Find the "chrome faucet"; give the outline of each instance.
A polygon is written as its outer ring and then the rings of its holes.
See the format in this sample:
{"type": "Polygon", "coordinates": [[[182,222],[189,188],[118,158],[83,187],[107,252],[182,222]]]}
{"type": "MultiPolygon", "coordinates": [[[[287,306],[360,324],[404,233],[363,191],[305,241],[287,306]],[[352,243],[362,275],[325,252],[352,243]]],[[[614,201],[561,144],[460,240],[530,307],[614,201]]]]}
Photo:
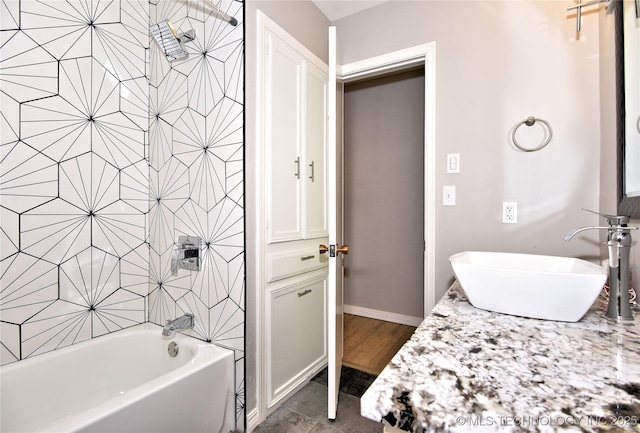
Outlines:
{"type": "Polygon", "coordinates": [[[628,227],[629,220],[629,216],[618,216],[603,214],[587,210],[603,217],[607,219],[608,227],[591,226],[579,228],[571,232],[565,237],[565,241],[569,241],[573,236],[580,232],[591,229],[604,230],[608,230],[607,243],[609,258],[609,300],[607,310],[605,316],[612,319],[620,321],[629,321],[634,319],[630,308],[629,289],[629,258],[632,239],[631,238],[630,230],[635,230],[639,227],[628,227]]]}
{"type": "Polygon", "coordinates": [[[186,314],[182,316],[172,320],[168,320],[162,331],[162,336],[174,336],[177,330],[182,330],[192,328],[194,327],[195,321],[194,314],[190,313],[186,313],[186,314]]]}

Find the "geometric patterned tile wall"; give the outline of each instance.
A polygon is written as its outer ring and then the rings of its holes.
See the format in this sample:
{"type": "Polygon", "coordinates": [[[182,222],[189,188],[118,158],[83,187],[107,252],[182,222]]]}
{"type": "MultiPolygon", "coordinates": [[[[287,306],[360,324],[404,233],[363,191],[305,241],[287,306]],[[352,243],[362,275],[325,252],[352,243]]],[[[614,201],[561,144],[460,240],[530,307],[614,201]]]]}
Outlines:
{"type": "Polygon", "coordinates": [[[196,325],[190,335],[234,350],[236,362],[236,417],[240,431],[244,426],[244,333],[245,311],[244,226],[244,118],[244,59],[243,2],[228,0],[215,2],[221,9],[239,21],[235,27],[215,17],[199,0],[163,1],[151,1],[150,10],[151,24],[169,19],[178,31],[196,30],[196,40],[184,45],[190,56],[185,60],[169,62],[155,43],[150,44],[150,94],[149,157],[150,173],[149,186],[151,199],[149,212],[150,278],[149,306],[151,322],[162,324],[168,319],[190,311],[196,315],[196,325]],[[170,256],[179,235],[197,236],[201,238],[201,271],[195,272],[181,269],[173,276],[170,269],[170,256]]]}
{"type": "Polygon", "coordinates": [[[51,2],[3,0],[0,5],[1,26],[0,59],[1,134],[0,141],[0,273],[1,363],[6,364],[147,321],[147,310],[149,253],[146,222],[149,182],[147,155],[149,85],[146,75],[149,39],[144,30],[148,21],[149,5],[146,1],[104,2],[81,0],[51,2]]]}
{"type": "Polygon", "coordinates": [[[188,310],[196,314],[197,325],[191,335],[236,351],[237,417],[240,430],[244,424],[244,331],[243,78],[244,74],[243,3],[231,0],[215,2],[240,22],[235,28],[214,17],[198,0],[140,0],[114,1],[80,0],[34,1],[1,0],[0,11],[0,364],[10,363],[148,321],[160,324],[188,310]],[[178,30],[196,29],[197,39],[186,46],[191,56],[185,61],[169,63],[150,41],[149,24],[169,18],[178,30]],[[179,271],[174,277],[169,270],[170,252],[180,234],[199,235],[203,240],[202,272],[179,271]]]}

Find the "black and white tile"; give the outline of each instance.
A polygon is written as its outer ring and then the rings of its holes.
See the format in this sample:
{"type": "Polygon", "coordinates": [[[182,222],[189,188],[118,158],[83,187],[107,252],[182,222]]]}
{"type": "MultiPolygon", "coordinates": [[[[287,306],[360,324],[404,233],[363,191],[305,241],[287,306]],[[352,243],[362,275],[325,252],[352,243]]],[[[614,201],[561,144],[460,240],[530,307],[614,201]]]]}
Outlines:
{"type": "Polygon", "coordinates": [[[243,147],[244,75],[243,2],[230,0],[216,1],[217,5],[240,22],[236,28],[215,17],[199,0],[56,0],[1,0],[0,5],[0,322],[0,363],[10,363],[147,321],[160,324],[186,311],[195,312],[197,324],[192,336],[235,350],[237,367],[237,416],[240,430],[244,424],[244,244],[243,147]],[[186,46],[190,56],[185,61],[169,63],[149,36],[149,25],[169,18],[178,30],[196,29],[197,39],[186,46]],[[170,254],[178,235],[199,235],[203,241],[202,271],[198,273],[181,270],[175,276],[169,271],[170,254]]]}

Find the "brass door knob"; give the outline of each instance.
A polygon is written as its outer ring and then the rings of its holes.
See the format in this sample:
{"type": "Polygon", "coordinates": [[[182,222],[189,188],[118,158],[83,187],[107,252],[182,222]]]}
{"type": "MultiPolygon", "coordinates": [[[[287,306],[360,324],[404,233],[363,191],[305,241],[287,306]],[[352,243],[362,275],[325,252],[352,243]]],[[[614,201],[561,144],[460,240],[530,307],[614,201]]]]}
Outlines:
{"type": "MultiPolygon", "coordinates": [[[[349,249],[348,245],[344,245],[341,247],[336,247],[336,252],[344,254],[348,254],[349,250],[349,249]]],[[[319,245],[319,250],[320,254],[323,254],[329,251],[329,248],[325,245],[320,244],[322,245],[319,245]]]]}

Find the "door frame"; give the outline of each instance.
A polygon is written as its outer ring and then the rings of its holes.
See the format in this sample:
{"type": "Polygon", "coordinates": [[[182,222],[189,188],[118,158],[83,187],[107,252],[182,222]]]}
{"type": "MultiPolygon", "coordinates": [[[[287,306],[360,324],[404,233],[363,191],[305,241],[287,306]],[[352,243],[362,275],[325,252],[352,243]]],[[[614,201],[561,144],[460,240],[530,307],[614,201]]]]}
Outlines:
{"type": "Polygon", "coordinates": [[[425,70],[424,129],[424,189],[425,193],[424,210],[424,234],[425,248],[423,257],[424,265],[423,285],[424,303],[423,316],[427,316],[435,306],[435,221],[436,199],[436,166],[435,162],[436,152],[435,118],[436,100],[436,42],[428,43],[343,65],[338,67],[338,79],[343,83],[347,83],[399,71],[417,66],[424,65],[425,70]]]}
{"type": "MultiPolygon", "coordinates": [[[[337,79],[343,83],[401,70],[410,67],[424,65],[425,69],[425,167],[424,183],[425,189],[425,215],[424,238],[426,242],[424,260],[424,316],[428,315],[435,305],[435,156],[436,152],[435,131],[435,61],[436,47],[435,42],[426,44],[347,64],[337,67],[337,79]]],[[[248,241],[253,243],[254,274],[251,280],[256,286],[255,324],[256,344],[255,348],[256,366],[256,407],[247,414],[247,429],[251,432],[270,412],[266,407],[266,384],[265,341],[267,337],[263,326],[264,320],[265,293],[261,290],[264,279],[264,229],[263,224],[265,212],[263,203],[257,203],[254,227],[255,232],[248,241]]],[[[256,146],[256,163],[252,186],[262,198],[262,183],[264,155],[259,142],[256,146]]],[[[273,23],[263,12],[257,11],[257,46],[264,50],[265,29],[273,23]]],[[[261,137],[264,129],[261,111],[264,102],[261,96],[261,83],[258,78],[256,104],[256,127],[257,137],[261,137]]],[[[257,77],[262,77],[264,66],[258,58],[257,65],[257,77]]]]}

